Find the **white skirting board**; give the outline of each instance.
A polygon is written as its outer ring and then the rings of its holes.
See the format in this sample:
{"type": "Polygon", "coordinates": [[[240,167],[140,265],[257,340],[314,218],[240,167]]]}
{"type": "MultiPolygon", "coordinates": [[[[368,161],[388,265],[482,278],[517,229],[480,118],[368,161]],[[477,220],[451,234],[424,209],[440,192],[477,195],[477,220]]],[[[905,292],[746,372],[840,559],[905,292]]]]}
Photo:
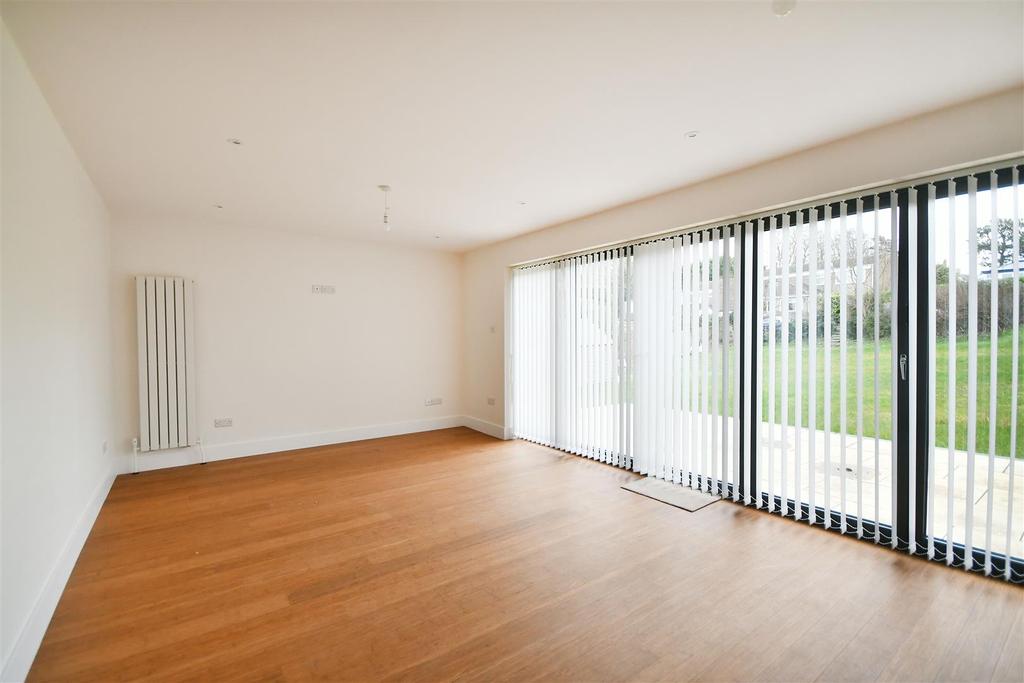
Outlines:
{"type": "Polygon", "coordinates": [[[0,682],[24,681],[26,677],[67,582],[117,474],[116,467],[112,469],[97,487],[85,510],[81,514],[56,563],[51,570],[42,589],[36,598],[32,609],[16,638],[10,655],[2,665],[0,682]]]}
{"type": "Polygon", "coordinates": [[[466,427],[493,437],[498,439],[507,440],[511,439],[511,430],[506,427],[470,416],[463,416],[462,426],[466,427]]]}
{"type": "Polygon", "coordinates": [[[511,439],[509,431],[502,426],[469,416],[455,415],[402,422],[267,438],[263,439],[216,444],[147,453],[138,455],[138,467],[140,472],[221,460],[320,446],[351,442],[463,426],[499,439],[511,439]]]}

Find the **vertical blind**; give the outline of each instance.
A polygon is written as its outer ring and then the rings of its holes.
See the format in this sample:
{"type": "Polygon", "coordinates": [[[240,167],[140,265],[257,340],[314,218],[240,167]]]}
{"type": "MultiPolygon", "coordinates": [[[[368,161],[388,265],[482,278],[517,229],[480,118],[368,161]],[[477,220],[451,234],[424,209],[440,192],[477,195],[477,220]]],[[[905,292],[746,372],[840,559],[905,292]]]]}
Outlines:
{"type": "Polygon", "coordinates": [[[1018,434],[1023,417],[1020,397],[1021,287],[1024,224],[1021,219],[1022,190],[1019,166],[927,183],[926,189],[928,235],[932,235],[923,264],[928,336],[927,394],[928,413],[926,446],[928,477],[926,507],[928,557],[1018,581],[1021,567],[1005,559],[1024,557],[1024,491],[1018,434]]]}
{"type": "Polygon", "coordinates": [[[964,568],[1020,582],[1024,579],[1024,471],[1018,433],[1024,414],[1020,377],[1021,278],[1024,274],[1021,159],[941,177],[933,177],[712,226],[513,269],[511,281],[512,426],[516,436],[964,568]]]}
{"type": "Polygon", "coordinates": [[[757,499],[764,500],[767,508],[831,528],[892,543],[895,454],[890,441],[881,439],[883,425],[891,434],[892,414],[883,407],[895,396],[896,373],[891,371],[895,307],[891,281],[882,278],[882,265],[895,262],[895,197],[891,193],[824,205],[756,221],[759,243],[756,299],[763,319],[756,333],[757,365],[761,370],[755,390],[760,411],[755,419],[764,463],[758,468],[757,499]],[[882,378],[882,363],[891,370],[882,378]],[[881,305],[887,296],[891,305],[881,305]]]}
{"type": "Polygon", "coordinates": [[[635,421],[634,468],[641,473],[726,495],[739,472],[739,421],[734,418],[740,395],[738,376],[738,279],[734,270],[735,239],[732,228],[719,228],[637,245],[635,252],[635,275],[633,283],[635,354],[635,421]]]}
{"type": "Polygon", "coordinates": [[[632,296],[626,292],[632,278],[632,247],[556,261],[516,270],[512,295],[512,344],[515,351],[512,386],[516,436],[619,466],[631,467],[633,454],[632,341],[632,296]]]}

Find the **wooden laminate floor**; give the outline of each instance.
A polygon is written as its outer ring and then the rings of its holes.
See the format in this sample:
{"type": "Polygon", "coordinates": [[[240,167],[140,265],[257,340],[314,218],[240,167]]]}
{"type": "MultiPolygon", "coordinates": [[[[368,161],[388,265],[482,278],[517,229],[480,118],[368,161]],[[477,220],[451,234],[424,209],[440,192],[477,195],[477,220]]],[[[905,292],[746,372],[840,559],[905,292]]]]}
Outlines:
{"type": "Polygon", "coordinates": [[[79,560],[30,673],[30,680],[344,680],[607,681],[774,680],[1024,680],[1024,591],[723,501],[692,514],[619,489],[628,472],[524,442],[504,442],[461,428],[118,477],[79,560]]]}

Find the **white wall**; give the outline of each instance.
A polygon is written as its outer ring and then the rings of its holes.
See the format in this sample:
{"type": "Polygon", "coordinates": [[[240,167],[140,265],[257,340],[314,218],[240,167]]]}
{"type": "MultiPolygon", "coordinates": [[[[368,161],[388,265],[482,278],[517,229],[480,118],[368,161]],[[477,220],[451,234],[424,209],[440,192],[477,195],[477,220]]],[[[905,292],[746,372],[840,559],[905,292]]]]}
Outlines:
{"type": "Polygon", "coordinates": [[[757,210],[762,208],[981,159],[1024,150],[1024,89],[1017,89],[893,124],[740,171],[468,252],[464,261],[464,345],[466,350],[463,393],[464,409],[469,416],[498,425],[505,425],[504,384],[505,356],[505,287],[509,264],[546,257],[757,210]],[[493,407],[487,404],[489,396],[495,399],[493,407]]]}
{"type": "MultiPolygon", "coordinates": [[[[201,436],[208,459],[228,457],[460,424],[461,321],[460,254],[338,240],[282,231],[269,232],[185,221],[115,218],[113,270],[118,444],[124,448],[138,432],[137,378],[134,274],[168,274],[190,277],[196,281],[196,323],[198,407],[201,436]],[[312,284],[334,285],[335,295],[312,294],[312,284]],[[214,418],[232,417],[233,428],[213,428],[214,418]],[[441,397],[444,404],[426,408],[425,399],[441,397]]],[[[140,455],[140,469],[199,461],[195,450],[177,450],[140,455]]]]}
{"type": "Polygon", "coordinates": [[[116,464],[113,454],[104,453],[104,442],[110,438],[111,340],[109,269],[110,236],[106,209],[55,119],[5,27],[0,22],[0,106],[0,176],[2,180],[0,258],[0,372],[4,384],[0,407],[0,591],[0,650],[3,681],[24,676],[101,501],[112,482],[116,464]]]}
{"type": "MultiPolygon", "coordinates": [[[[172,219],[117,217],[111,234],[107,212],[7,33],[2,28],[2,238],[0,242],[0,371],[2,378],[0,452],[0,654],[5,660],[4,678],[16,678],[26,670],[82,542],[117,467],[125,468],[137,423],[134,274],[177,274],[195,279],[199,414],[207,458],[219,458],[457,424],[468,414],[479,426],[504,425],[505,287],[509,264],[620,240],[1024,148],[1024,91],[1019,89],[893,125],[655,197],[459,255],[323,238],[283,231],[270,232],[172,219]],[[312,295],[312,284],[335,285],[335,295],[312,295]],[[233,428],[213,429],[216,417],[232,417],[233,428]],[[442,406],[423,406],[431,396],[444,399],[442,406]]],[[[188,449],[140,456],[142,469],[197,461],[198,453],[188,449]]]]}

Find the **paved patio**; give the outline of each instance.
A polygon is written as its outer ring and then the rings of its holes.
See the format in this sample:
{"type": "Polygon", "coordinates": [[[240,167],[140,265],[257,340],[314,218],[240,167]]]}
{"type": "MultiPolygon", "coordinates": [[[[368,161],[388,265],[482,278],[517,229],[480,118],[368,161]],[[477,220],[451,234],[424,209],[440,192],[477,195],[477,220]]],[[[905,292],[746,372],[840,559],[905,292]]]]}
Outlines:
{"type": "MultiPolygon", "coordinates": [[[[989,500],[992,504],[991,546],[994,551],[1005,552],[1007,545],[1007,513],[1010,496],[1010,458],[999,456],[993,458],[993,477],[990,488],[988,454],[974,455],[974,486],[969,505],[967,484],[969,457],[965,451],[953,450],[952,482],[949,476],[949,449],[937,448],[935,452],[934,489],[932,508],[934,534],[938,539],[947,537],[949,516],[948,497],[952,492],[953,541],[961,543],[965,541],[967,510],[973,508],[972,543],[974,547],[985,548],[989,500]]],[[[876,442],[874,438],[863,438],[861,460],[858,464],[856,437],[817,431],[815,437],[814,487],[816,504],[823,506],[826,475],[829,480],[829,501],[833,510],[840,510],[845,485],[847,514],[857,515],[858,487],[864,518],[890,523],[892,519],[892,441],[878,439],[876,464],[876,442]],[[830,463],[825,466],[825,439],[829,441],[830,463]],[[846,450],[845,472],[842,466],[841,455],[844,443],[846,450]],[[878,504],[876,513],[876,480],[878,504]]],[[[781,428],[776,426],[774,443],[774,492],[780,494],[784,452],[788,469],[787,494],[791,499],[796,488],[794,466],[796,447],[791,426],[784,441],[780,436],[781,428]]],[[[1010,545],[1011,554],[1024,557],[1024,460],[1018,460],[1013,468],[1013,530],[1010,545]]],[[[807,475],[809,443],[805,432],[801,446],[802,481],[799,488],[801,502],[809,501],[810,485],[807,475]]],[[[759,477],[765,491],[768,486],[768,451],[762,454],[763,476],[759,477]]],[[[762,448],[770,444],[765,438],[762,448]]]]}
{"type": "MultiPolygon", "coordinates": [[[[969,505],[967,481],[969,457],[965,451],[953,450],[952,482],[948,470],[949,450],[937,447],[935,454],[934,487],[932,527],[936,538],[947,538],[949,513],[948,496],[952,493],[952,539],[959,544],[965,542],[967,510],[972,508],[972,545],[976,548],[987,548],[986,531],[989,503],[991,499],[991,549],[1002,554],[1007,550],[1007,514],[1010,498],[1010,459],[1002,456],[993,457],[993,478],[990,486],[988,474],[989,458],[987,454],[976,454],[974,458],[974,484],[969,505]]],[[[816,505],[825,505],[825,481],[829,480],[829,501],[832,510],[842,510],[844,486],[846,494],[845,510],[849,515],[857,515],[858,488],[864,518],[890,524],[892,519],[892,441],[879,439],[876,467],[875,438],[863,438],[861,462],[857,461],[857,437],[815,431],[814,498],[816,505]],[[825,442],[829,442],[830,456],[828,466],[825,460],[825,442]],[[844,442],[846,450],[845,470],[841,467],[844,442]]],[[[773,464],[772,492],[781,496],[784,463],[786,467],[786,495],[792,499],[798,488],[800,502],[809,502],[811,486],[808,476],[809,434],[804,428],[801,435],[801,480],[797,487],[794,464],[797,457],[793,426],[784,435],[780,425],[775,427],[773,440],[769,440],[769,425],[762,422],[760,482],[763,491],[769,490],[769,461],[773,464]],[[773,458],[769,456],[769,445],[774,449],[773,458]]],[[[1010,554],[1024,558],[1024,459],[1018,459],[1014,466],[1013,481],[1013,518],[1010,554]]],[[[676,434],[686,434],[681,423],[676,434]]],[[[716,431],[721,434],[721,422],[716,431]]]]}

